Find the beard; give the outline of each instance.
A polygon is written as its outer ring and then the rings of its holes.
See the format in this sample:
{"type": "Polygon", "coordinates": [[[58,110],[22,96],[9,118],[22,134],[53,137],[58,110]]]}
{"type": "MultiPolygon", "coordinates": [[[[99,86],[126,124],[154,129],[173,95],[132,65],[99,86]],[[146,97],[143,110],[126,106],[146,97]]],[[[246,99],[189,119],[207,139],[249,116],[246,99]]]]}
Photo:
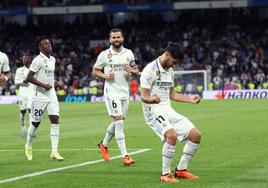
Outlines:
{"type": "Polygon", "coordinates": [[[171,60],[167,60],[163,63],[162,67],[165,69],[168,69],[174,65],[169,61],[171,60]]]}
{"type": "Polygon", "coordinates": [[[122,43],[120,42],[114,42],[116,43],[112,43],[112,46],[117,49],[119,49],[122,45],[122,43]]]}

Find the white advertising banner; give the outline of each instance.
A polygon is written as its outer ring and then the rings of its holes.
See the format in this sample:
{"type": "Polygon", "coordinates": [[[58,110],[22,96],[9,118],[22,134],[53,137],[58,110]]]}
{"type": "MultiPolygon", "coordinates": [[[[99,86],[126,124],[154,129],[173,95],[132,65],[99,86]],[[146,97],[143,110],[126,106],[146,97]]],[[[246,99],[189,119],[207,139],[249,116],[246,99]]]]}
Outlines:
{"type": "Polygon", "coordinates": [[[14,104],[18,103],[19,99],[18,96],[14,95],[15,96],[1,96],[0,94],[0,104],[14,104]]]}
{"type": "Polygon", "coordinates": [[[227,90],[221,91],[223,90],[209,91],[203,91],[203,99],[216,99],[214,100],[221,99],[259,99],[268,99],[268,90],[266,89],[262,89],[264,90],[227,90]]]}

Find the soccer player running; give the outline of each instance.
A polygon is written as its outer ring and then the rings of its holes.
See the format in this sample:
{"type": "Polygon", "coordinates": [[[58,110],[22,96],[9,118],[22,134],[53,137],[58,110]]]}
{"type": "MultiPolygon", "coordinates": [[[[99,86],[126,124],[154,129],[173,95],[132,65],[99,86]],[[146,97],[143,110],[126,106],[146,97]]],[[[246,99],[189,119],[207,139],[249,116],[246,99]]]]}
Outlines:
{"type": "Polygon", "coordinates": [[[197,128],[185,117],[177,112],[171,107],[170,100],[178,102],[186,102],[194,104],[198,104],[200,100],[199,95],[185,96],[178,94],[174,89],[174,79],[173,66],[179,63],[183,56],[181,47],[178,43],[170,42],[164,52],[155,60],[147,65],[142,71],[140,80],[141,82],[141,96],[145,121],[162,140],[163,141],[162,154],[162,174],[160,177],[160,182],[171,182],[173,183],[178,182],[175,178],[198,179],[198,177],[190,173],[188,169],[188,164],[199,147],[199,145],[201,138],[201,134],[197,128]],[[173,157],[174,157],[177,140],[182,141],[186,141],[181,159],[175,170],[174,177],[171,173],[171,165],[173,157]]]}
{"type": "Polygon", "coordinates": [[[8,80],[10,76],[10,72],[9,61],[8,56],[4,53],[0,51],[0,86],[6,85],[5,84],[8,80]]]}
{"type": "Polygon", "coordinates": [[[124,36],[122,30],[117,28],[115,28],[110,31],[109,36],[110,48],[100,53],[94,66],[93,72],[94,76],[96,76],[105,80],[104,91],[105,102],[108,113],[113,119],[113,120],[108,127],[104,139],[98,145],[104,160],[109,160],[108,145],[112,138],[115,136],[115,138],[123,158],[123,165],[129,165],[136,163],[129,155],[126,149],[125,136],[123,131],[124,125],[124,120],[126,116],[128,110],[129,100],[129,78],[130,74],[138,74],[139,70],[135,62],[134,56],[132,51],[128,49],[123,47],[124,36]]]}
{"type": "Polygon", "coordinates": [[[60,161],[64,159],[57,151],[58,147],[59,137],[59,105],[54,86],[58,85],[58,82],[54,80],[55,62],[55,58],[51,55],[52,51],[52,46],[50,41],[47,37],[43,36],[37,39],[37,45],[41,53],[33,59],[29,72],[27,76],[27,81],[31,82],[34,86],[34,92],[32,105],[31,112],[31,123],[28,129],[27,140],[25,147],[25,155],[27,160],[32,160],[32,144],[36,129],[37,129],[46,110],[47,111],[51,124],[50,134],[52,150],[50,158],[60,161]]]}
{"type": "Polygon", "coordinates": [[[19,98],[20,116],[21,125],[22,131],[22,136],[25,137],[26,137],[27,133],[26,129],[25,122],[26,111],[28,110],[29,114],[30,113],[32,98],[33,93],[32,89],[32,85],[29,84],[26,78],[28,74],[30,65],[31,65],[32,57],[29,53],[25,53],[22,57],[22,61],[24,66],[19,68],[16,70],[15,79],[15,84],[19,86],[19,95],[18,93],[19,98]]]}

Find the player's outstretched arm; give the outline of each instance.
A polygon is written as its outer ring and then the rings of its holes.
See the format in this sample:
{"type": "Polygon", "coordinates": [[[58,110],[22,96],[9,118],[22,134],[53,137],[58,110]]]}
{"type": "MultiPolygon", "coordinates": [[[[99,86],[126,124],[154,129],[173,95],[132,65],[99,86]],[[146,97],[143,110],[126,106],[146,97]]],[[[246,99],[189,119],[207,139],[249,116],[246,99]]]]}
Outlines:
{"type": "Polygon", "coordinates": [[[185,96],[178,93],[173,89],[175,88],[171,88],[170,91],[170,99],[177,102],[186,102],[190,103],[197,104],[200,102],[201,98],[199,95],[185,96]]]}
{"type": "Polygon", "coordinates": [[[141,98],[142,102],[150,104],[157,104],[161,102],[159,101],[161,101],[159,96],[158,94],[150,95],[150,89],[142,88],[141,91],[141,98]]]}
{"type": "Polygon", "coordinates": [[[27,81],[32,83],[45,89],[48,91],[49,90],[53,87],[52,86],[48,84],[45,84],[37,80],[34,76],[35,72],[34,72],[30,70],[27,76],[27,80],[26,78],[27,81]]]}

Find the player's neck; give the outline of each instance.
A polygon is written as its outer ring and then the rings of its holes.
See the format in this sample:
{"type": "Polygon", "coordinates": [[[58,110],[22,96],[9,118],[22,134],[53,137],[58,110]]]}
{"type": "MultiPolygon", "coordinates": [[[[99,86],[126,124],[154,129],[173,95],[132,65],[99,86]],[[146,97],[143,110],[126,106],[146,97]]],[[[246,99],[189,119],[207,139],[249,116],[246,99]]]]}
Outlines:
{"type": "Polygon", "coordinates": [[[43,51],[41,51],[41,53],[48,57],[49,58],[50,58],[50,54],[43,51]]]}
{"type": "Polygon", "coordinates": [[[118,52],[116,53],[120,53],[122,50],[123,49],[121,45],[119,48],[116,48],[112,46],[113,51],[118,52]]]}

